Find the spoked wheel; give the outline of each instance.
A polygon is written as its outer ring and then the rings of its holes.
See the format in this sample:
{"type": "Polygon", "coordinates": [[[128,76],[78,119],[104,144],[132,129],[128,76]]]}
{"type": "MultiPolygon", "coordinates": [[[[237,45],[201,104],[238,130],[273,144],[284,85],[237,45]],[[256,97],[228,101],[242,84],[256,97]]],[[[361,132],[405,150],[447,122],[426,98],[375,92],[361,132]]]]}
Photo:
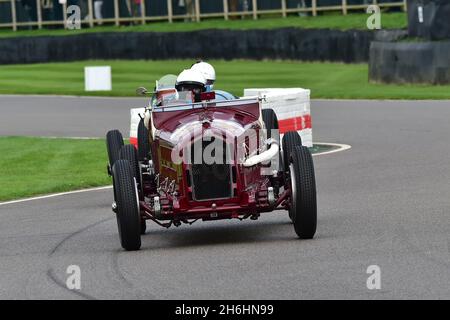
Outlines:
{"type": "Polygon", "coordinates": [[[123,137],[120,131],[118,130],[112,130],[107,133],[106,138],[107,149],[109,162],[109,168],[112,169],[113,164],[114,166],[115,161],[119,159],[119,154],[120,150],[124,144],[123,137]]]}
{"type": "Polygon", "coordinates": [[[114,165],[112,170],[113,178],[113,183],[115,198],[117,209],[116,217],[117,217],[118,228],[121,244],[124,249],[128,251],[139,250],[141,246],[141,220],[139,206],[139,201],[137,191],[137,184],[128,160],[117,160],[114,165]]]}
{"type": "Polygon", "coordinates": [[[291,200],[289,214],[293,222],[296,234],[302,239],[309,239],[313,238],[316,231],[317,223],[317,210],[316,191],[314,167],[311,153],[307,147],[298,146],[293,149],[290,158],[289,170],[291,189],[291,200]]]}

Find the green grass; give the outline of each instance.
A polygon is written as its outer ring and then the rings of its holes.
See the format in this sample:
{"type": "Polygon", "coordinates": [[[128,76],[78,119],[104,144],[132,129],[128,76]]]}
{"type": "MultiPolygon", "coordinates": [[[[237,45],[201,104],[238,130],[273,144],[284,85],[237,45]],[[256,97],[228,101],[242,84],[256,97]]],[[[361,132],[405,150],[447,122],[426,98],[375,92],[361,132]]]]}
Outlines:
{"type": "Polygon", "coordinates": [[[0,201],[8,200],[42,194],[106,185],[112,183],[106,173],[106,166],[107,160],[105,140],[85,140],[18,137],[0,137],[0,201]]]}
{"type": "MultiPolygon", "coordinates": [[[[154,32],[180,32],[210,29],[230,29],[234,30],[257,29],[272,29],[288,27],[307,28],[324,28],[344,30],[353,29],[367,30],[366,22],[369,15],[355,13],[344,16],[340,13],[336,14],[326,14],[322,16],[312,17],[303,17],[293,16],[285,18],[262,18],[258,20],[247,19],[243,20],[232,20],[226,21],[222,19],[213,19],[203,21],[198,23],[194,22],[176,22],[172,23],[164,22],[155,22],[144,25],[122,26],[118,27],[114,26],[99,26],[92,28],[85,26],[80,30],[49,29],[35,30],[23,30],[16,32],[6,29],[0,30],[0,37],[30,36],[51,35],[74,35],[82,33],[101,32],[153,31],[154,32]]],[[[382,29],[406,28],[407,24],[406,13],[384,13],[382,16],[382,29]]]]}
{"type": "MultiPolygon", "coordinates": [[[[244,60],[226,61],[209,61],[215,66],[218,77],[216,88],[229,91],[237,95],[242,95],[244,88],[257,87],[304,87],[312,90],[312,98],[373,99],[450,99],[450,86],[412,85],[396,85],[374,84],[368,82],[368,68],[367,64],[311,63],[288,61],[248,61],[244,60]]],[[[173,60],[171,61],[94,61],[63,63],[0,66],[0,94],[46,94],[69,95],[124,96],[134,96],[137,86],[145,86],[149,89],[153,89],[154,81],[163,75],[169,73],[177,74],[184,68],[191,66],[192,60],[173,60]],[[112,65],[113,75],[113,92],[84,92],[84,67],[90,65],[112,65]]]]}

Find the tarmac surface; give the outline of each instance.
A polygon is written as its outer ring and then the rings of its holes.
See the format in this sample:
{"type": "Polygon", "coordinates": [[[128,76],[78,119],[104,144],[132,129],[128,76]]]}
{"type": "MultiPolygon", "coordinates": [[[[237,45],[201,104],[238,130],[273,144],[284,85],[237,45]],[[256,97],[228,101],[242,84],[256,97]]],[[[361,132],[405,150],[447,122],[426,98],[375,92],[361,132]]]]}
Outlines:
{"type": "MultiPolygon", "coordinates": [[[[111,211],[112,189],[72,194],[38,200],[0,205],[0,299],[348,299],[450,299],[450,101],[342,101],[313,100],[312,105],[314,141],[350,144],[352,148],[346,151],[315,157],[318,198],[318,230],[314,240],[297,240],[286,211],[263,214],[258,221],[227,221],[203,222],[166,230],[148,221],[146,234],[142,238],[142,249],[137,252],[125,252],[120,247],[115,217],[111,211]],[[75,264],[81,269],[81,290],[70,290],[66,288],[67,267],[75,264]],[[369,275],[366,271],[370,265],[379,265],[381,272],[381,289],[369,290],[366,285],[369,275]]],[[[0,135],[103,137],[109,128],[120,128],[128,137],[129,107],[144,106],[145,100],[133,99],[0,96],[0,135]]]]}

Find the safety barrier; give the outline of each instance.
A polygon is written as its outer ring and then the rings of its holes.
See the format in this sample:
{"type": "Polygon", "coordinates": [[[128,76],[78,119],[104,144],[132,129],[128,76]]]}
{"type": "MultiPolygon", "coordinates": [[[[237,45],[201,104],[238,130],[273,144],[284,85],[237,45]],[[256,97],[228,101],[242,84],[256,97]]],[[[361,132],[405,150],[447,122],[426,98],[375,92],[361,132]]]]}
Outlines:
{"type": "Polygon", "coordinates": [[[271,59],[283,59],[307,61],[330,61],[350,63],[368,62],[370,42],[376,39],[381,41],[385,38],[389,41],[397,36],[398,32],[389,30],[374,31],[366,30],[344,30],[285,28],[271,30],[264,29],[252,30],[211,30],[180,32],[100,32],[58,36],[18,37],[10,37],[0,38],[0,64],[17,64],[59,62],[90,60],[160,60],[183,59],[250,59],[254,60],[271,59]],[[379,37],[384,33],[386,37],[379,37]]]}
{"type": "Polygon", "coordinates": [[[244,97],[255,96],[259,96],[262,100],[262,109],[273,109],[277,116],[279,124],[280,136],[289,131],[297,131],[301,136],[303,145],[309,147],[313,147],[312,136],[312,126],[310,104],[310,90],[299,88],[268,88],[264,89],[244,89],[244,97]]]}

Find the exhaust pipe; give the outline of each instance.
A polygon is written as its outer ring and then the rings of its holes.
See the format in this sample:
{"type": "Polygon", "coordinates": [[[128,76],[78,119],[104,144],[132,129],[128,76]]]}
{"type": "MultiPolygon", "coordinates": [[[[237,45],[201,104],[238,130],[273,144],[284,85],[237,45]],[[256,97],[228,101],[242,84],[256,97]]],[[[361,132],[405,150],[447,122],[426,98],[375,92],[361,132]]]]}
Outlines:
{"type": "Polygon", "coordinates": [[[250,167],[263,162],[269,161],[278,154],[279,150],[279,145],[277,141],[273,139],[270,139],[270,145],[269,149],[261,153],[262,154],[252,156],[245,160],[243,164],[244,167],[250,167]]]}

